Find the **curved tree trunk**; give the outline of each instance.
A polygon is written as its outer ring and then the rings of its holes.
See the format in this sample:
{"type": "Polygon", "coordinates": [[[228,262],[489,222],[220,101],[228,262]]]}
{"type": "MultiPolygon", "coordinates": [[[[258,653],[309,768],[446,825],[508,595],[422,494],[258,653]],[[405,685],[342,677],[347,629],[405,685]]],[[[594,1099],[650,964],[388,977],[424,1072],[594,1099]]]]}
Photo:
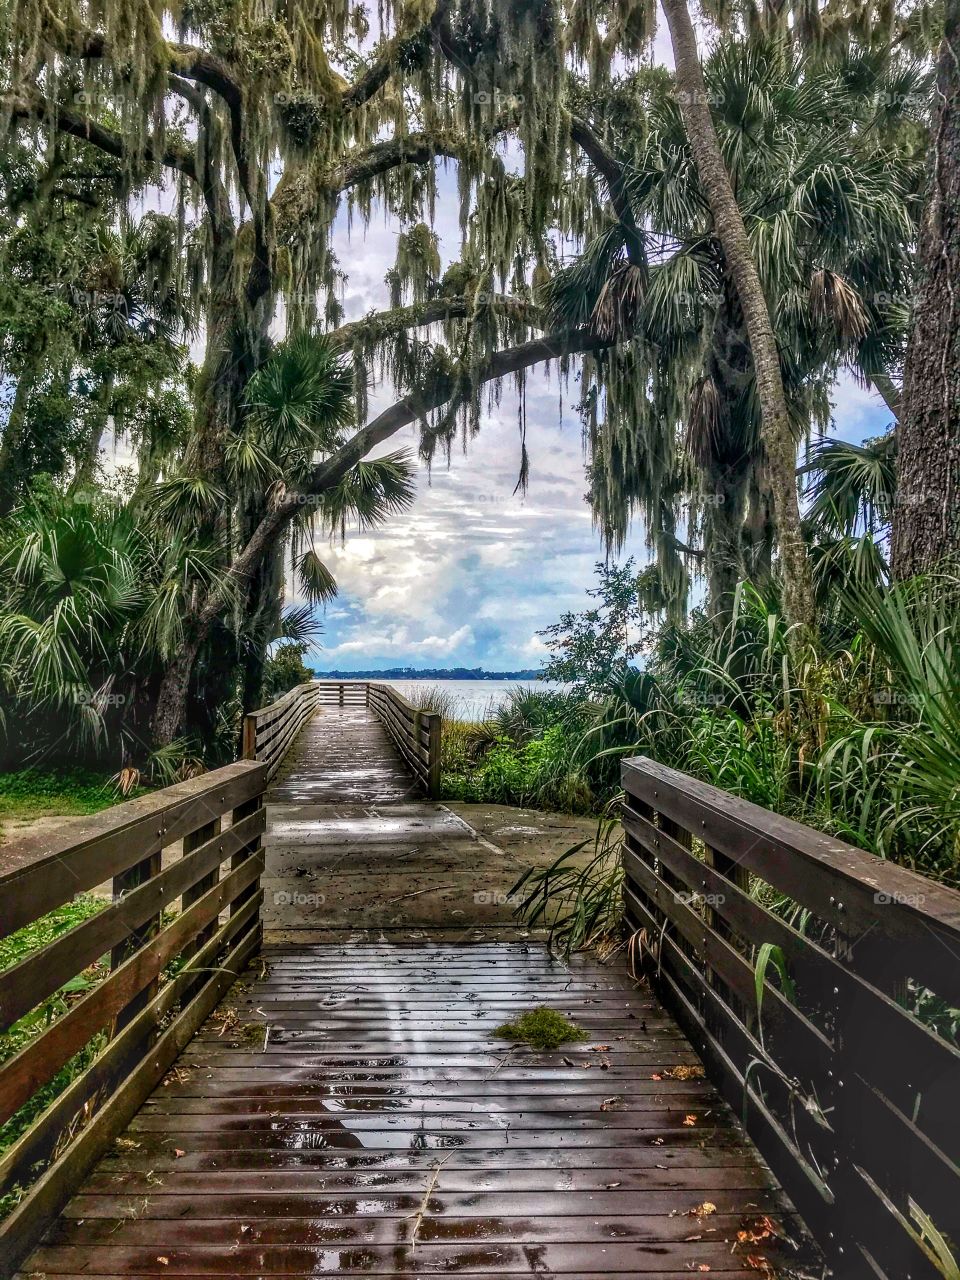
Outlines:
{"type": "Polygon", "coordinates": [[[176,656],[166,667],[160,685],[152,720],[152,734],[156,747],[167,746],[174,741],[182,729],[185,715],[191,675],[203,637],[192,636],[183,646],[176,656]]]}
{"type": "Polygon", "coordinates": [[[812,572],[802,531],[795,475],[796,447],[792,434],[773,326],[743,220],[724,162],[711,115],[693,26],[685,0],[662,0],[673,46],[678,103],[697,170],[711,209],[715,231],[720,242],[741,303],[754,362],[761,417],[761,429],[776,520],[783,582],[783,608],[788,621],[798,626],[800,634],[814,635],[815,621],[812,572]]]}
{"type": "Polygon", "coordinates": [[[897,452],[897,493],[892,536],[892,573],[903,580],[960,554],[960,0],[947,0],[945,32],[938,65],[938,99],[931,157],[928,199],[920,239],[920,283],[907,350],[897,452]]]}

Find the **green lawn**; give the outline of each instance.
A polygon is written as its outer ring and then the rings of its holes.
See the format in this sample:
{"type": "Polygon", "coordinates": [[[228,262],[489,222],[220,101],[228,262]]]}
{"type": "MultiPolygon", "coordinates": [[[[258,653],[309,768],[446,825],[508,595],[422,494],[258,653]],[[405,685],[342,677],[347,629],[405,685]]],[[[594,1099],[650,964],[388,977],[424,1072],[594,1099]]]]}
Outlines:
{"type": "Polygon", "coordinates": [[[28,769],[0,774],[0,824],[5,819],[27,819],[46,816],[70,816],[97,813],[121,800],[110,773],[78,768],[54,770],[28,769]]]}

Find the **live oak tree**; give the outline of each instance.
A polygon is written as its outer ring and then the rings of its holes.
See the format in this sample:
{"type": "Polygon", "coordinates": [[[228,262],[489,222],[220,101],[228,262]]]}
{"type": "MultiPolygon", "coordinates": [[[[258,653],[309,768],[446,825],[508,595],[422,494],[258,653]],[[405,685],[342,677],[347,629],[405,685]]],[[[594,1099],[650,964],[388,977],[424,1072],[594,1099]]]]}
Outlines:
{"type": "Polygon", "coordinates": [[[155,726],[158,742],[169,742],[181,725],[191,669],[215,619],[276,554],[296,514],[338,485],[378,441],[437,410],[425,433],[425,451],[452,440],[458,418],[476,421],[483,384],[596,344],[595,333],[562,333],[528,341],[530,315],[513,303],[529,303],[531,276],[550,262],[549,228],[576,233],[597,210],[596,190],[585,171],[570,174],[571,135],[564,91],[570,58],[601,78],[615,53],[637,51],[645,39],[643,7],[614,3],[578,5],[567,15],[545,2],[488,10],[481,4],[409,4],[382,14],[383,31],[370,35],[362,6],[297,0],[265,7],[244,1],[163,6],[129,0],[103,6],[22,2],[13,5],[6,115],[38,140],[67,135],[117,160],[131,189],[166,183],[184,239],[201,248],[191,262],[206,340],[192,431],[179,471],[163,487],[165,510],[193,520],[197,537],[223,547],[224,572],[214,589],[197,584],[180,652],[172,659],[159,692],[155,726]],[[329,244],[330,226],[342,199],[363,217],[379,201],[408,228],[397,259],[397,300],[407,305],[355,332],[355,346],[374,342],[405,398],[317,464],[297,486],[277,482],[244,504],[227,502],[229,445],[243,430],[246,385],[270,352],[270,326],[281,303],[290,327],[336,319],[337,268],[329,244]],[[454,281],[437,282],[428,253],[439,158],[457,163],[464,229],[463,261],[454,281]],[[496,146],[509,130],[523,147],[524,174],[510,174],[496,146]],[[409,335],[437,317],[448,324],[448,347],[436,349],[409,335]]]}

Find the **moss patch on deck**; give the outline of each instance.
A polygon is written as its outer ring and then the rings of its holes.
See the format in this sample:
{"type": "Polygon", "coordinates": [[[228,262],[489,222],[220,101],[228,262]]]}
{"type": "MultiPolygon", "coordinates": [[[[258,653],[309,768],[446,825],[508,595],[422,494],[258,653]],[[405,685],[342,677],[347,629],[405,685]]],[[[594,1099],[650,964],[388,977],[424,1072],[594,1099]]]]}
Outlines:
{"type": "Polygon", "coordinates": [[[511,1022],[500,1025],[493,1033],[497,1037],[525,1044],[542,1051],[551,1051],[566,1043],[583,1041],[589,1038],[587,1032],[558,1011],[543,1006],[539,1006],[520,1015],[511,1022]]]}

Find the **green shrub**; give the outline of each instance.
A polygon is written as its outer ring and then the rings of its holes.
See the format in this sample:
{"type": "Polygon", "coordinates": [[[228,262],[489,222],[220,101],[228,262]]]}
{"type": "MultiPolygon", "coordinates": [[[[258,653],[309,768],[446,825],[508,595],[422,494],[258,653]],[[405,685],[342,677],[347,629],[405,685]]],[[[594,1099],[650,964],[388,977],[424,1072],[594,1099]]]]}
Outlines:
{"type": "Polygon", "coordinates": [[[468,759],[469,739],[461,734],[461,771],[447,772],[443,779],[443,793],[448,798],[477,803],[494,803],[562,809],[566,811],[589,812],[592,806],[592,795],[584,779],[571,767],[574,745],[561,725],[556,724],[544,730],[541,735],[519,745],[505,735],[497,735],[475,764],[468,759]]]}

